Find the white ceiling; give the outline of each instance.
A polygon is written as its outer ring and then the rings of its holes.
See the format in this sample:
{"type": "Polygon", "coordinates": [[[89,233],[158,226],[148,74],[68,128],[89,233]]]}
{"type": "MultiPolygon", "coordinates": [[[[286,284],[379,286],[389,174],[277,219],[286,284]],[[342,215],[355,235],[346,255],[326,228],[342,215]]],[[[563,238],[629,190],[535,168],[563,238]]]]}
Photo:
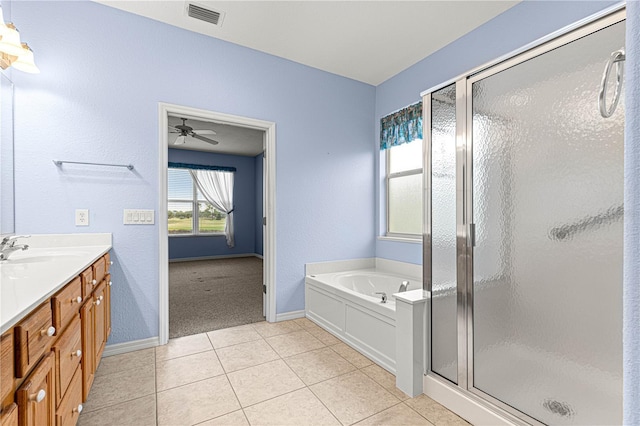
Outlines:
{"type": "Polygon", "coordinates": [[[184,116],[177,117],[169,116],[168,120],[171,127],[182,123],[181,118],[187,118],[186,125],[192,127],[197,135],[199,130],[212,130],[216,132],[215,134],[202,134],[202,136],[218,141],[220,143],[215,145],[187,136],[185,144],[177,145],[173,145],[178,135],[174,133],[169,133],[168,144],[169,148],[211,152],[222,154],[249,156],[254,157],[263,152],[263,138],[264,132],[260,130],[240,127],[194,119],[184,116]]]}
{"type": "Polygon", "coordinates": [[[521,0],[391,1],[276,1],[262,0],[210,1],[192,0],[195,4],[224,13],[222,25],[217,26],[186,16],[186,0],[95,0],[101,3],[176,26],[248,47],[329,72],[374,85],[381,83],[479,26],[518,3],[521,0]]]}

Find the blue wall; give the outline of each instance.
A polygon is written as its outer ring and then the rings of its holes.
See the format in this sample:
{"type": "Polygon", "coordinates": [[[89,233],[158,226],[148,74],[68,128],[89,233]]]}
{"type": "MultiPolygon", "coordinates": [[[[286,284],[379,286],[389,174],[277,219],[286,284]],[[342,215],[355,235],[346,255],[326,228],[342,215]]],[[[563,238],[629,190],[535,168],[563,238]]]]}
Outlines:
{"type": "MultiPolygon", "coordinates": [[[[376,140],[379,140],[379,123],[381,118],[394,111],[421,100],[420,93],[425,90],[454,78],[464,73],[520,48],[542,37],[602,10],[616,2],[580,1],[523,1],[500,15],[381,84],[376,89],[375,124],[376,140]]],[[[384,258],[422,264],[422,245],[418,244],[384,240],[378,240],[376,244],[376,256],[384,258]]],[[[376,188],[376,226],[379,236],[385,233],[384,168],[384,156],[378,154],[376,160],[377,177],[376,188]]]]}
{"type": "Polygon", "coordinates": [[[264,174],[263,153],[254,158],[255,164],[255,201],[256,205],[255,226],[255,246],[254,253],[261,255],[263,255],[263,248],[264,244],[263,237],[263,182],[264,174]]]}
{"type": "Polygon", "coordinates": [[[373,256],[375,247],[373,214],[375,153],[372,149],[375,87],[89,1],[13,1],[12,18],[34,50],[41,74],[14,73],[15,97],[16,226],[19,233],[113,232],[113,331],[110,344],[158,336],[158,226],[123,226],[123,208],[159,209],[158,182],[158,102],[165,102],[276,122],[276,297],[278,314],[304,309],[304,264],[308,262],[373,256]],[[134,164],[135,170],[92,167],[54,167],[52,159],[134,164]],[[74,227],[75,208],[90,208],[90,227],[74,227]]]}
{"type": "Polygon", "coordinates": [[[235,167],[236,171],[234,175],[234,205],[235,245],[232,249],[227,246],[225,236],[185,236],[169,237],[169,259],[191,258],[255,253],[256,245],[256,219],[257,211],[256,184],[262,185],[262,176],[256,176],[255,157],[225,155],[187,150],[168,149],[168,157],[170,162],[175,162],[205,165],[235,167]]]}

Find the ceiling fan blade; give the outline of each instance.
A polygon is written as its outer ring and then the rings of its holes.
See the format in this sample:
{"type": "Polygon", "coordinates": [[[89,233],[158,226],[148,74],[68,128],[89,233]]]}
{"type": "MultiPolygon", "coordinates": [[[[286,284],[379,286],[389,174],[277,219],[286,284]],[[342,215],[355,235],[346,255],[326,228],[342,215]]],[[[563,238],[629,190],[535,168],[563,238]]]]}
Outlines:
{"type": "Polygon", "coordinates": [[[217,134],[215,131],[207,129],[199,130],[193,129],[192,132],[193,132],[200,135],[208,134],[213,135],[217,134]]]}
{"type": "Polygon", "coordinates": [[[207,138],[194,133],[191,133],[190,137],[191,136],[196,139],[215,145],[219,144],[219,142],[212,139],[207,138]]]}

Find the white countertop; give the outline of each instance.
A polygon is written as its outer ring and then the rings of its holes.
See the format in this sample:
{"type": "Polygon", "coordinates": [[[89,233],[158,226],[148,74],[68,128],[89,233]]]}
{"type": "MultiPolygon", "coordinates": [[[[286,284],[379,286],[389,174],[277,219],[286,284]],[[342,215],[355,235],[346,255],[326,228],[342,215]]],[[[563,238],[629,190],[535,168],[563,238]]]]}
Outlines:
{"type": "Polygon", "coordinates": [[[54,294],[112,248],[112,234],[106,234],[67,234],[33,235],[29,238],[19,239],[16,244],[28,244],[30,249],[12,253],[8,260],[0,262],[0,334],[13,326],[44,301],[54,294]]]}

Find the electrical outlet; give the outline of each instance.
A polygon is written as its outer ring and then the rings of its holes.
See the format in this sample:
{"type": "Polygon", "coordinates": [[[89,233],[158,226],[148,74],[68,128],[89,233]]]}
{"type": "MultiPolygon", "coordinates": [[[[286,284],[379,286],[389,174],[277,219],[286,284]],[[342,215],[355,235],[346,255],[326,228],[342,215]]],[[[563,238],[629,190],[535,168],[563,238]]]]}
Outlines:
{"type": "Polygon", "coordinates": [[[87,209],[76,209],[75,212],[75,225],[78,226],[89,226],[89,210],[87,209]]]}

